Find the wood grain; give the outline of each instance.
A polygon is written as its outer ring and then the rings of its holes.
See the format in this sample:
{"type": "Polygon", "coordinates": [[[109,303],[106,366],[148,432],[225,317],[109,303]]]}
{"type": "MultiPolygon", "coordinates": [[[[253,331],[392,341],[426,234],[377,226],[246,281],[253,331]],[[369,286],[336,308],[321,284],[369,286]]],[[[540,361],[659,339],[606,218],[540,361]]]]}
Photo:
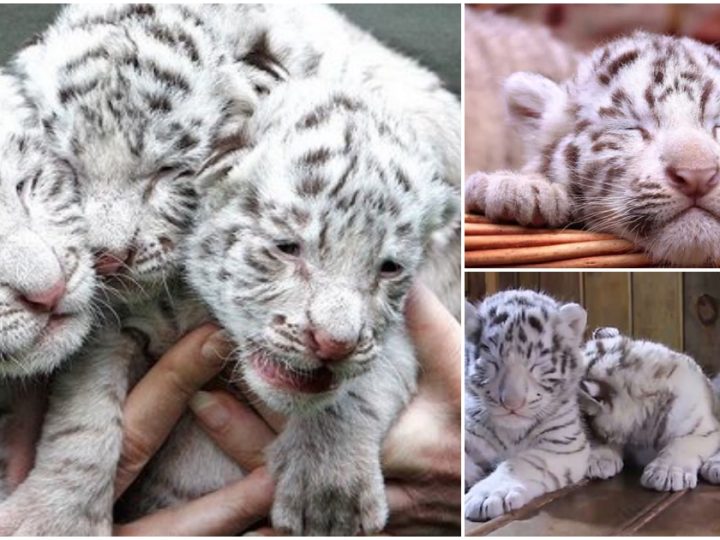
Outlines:
{"type": "Polygon", "coordinates": [[[632,308],[632,325],[634,337],[657,341],[677,350],[683,350],[683,317],[682,294],[682,274],[677,272],[633,272],[631,276],[632,308]]]}
{"type": "Polygon", "coordinates": [[[603,326],[610,326],[618,328],[622,333],[631,334],[632,328],[630,313],[631,305],[630,284],[629,273],[621,272],[586,272],[584,276],[584,287],[583,294],[584,306],[588,313],[588,329],[591,333],[595,328],[603,326]]]}
{"type": "Polygon", "coordinates": [[[716,373],[720,367],[720,321],[718,316],[720,312],[720,274],[708,272],[691,272],[684,274],[684,343],[686,351],[711,374],[716,373]]]}

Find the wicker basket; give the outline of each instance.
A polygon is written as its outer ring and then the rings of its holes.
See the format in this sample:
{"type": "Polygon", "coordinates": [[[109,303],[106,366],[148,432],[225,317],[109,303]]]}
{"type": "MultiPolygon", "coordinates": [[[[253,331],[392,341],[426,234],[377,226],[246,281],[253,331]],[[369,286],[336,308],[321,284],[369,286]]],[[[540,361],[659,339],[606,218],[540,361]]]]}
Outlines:
{"type": "Polygon", "coordinates": [[[636,246],[630,242],[608,234],[601,234],[573,229],[558,230],[525,228],[517,225],[494,224],[482,216],[466,214],[465,219],[465,268],[517,267],[534,268],[633,268],[654,266],[652,261],[636,246]]]}

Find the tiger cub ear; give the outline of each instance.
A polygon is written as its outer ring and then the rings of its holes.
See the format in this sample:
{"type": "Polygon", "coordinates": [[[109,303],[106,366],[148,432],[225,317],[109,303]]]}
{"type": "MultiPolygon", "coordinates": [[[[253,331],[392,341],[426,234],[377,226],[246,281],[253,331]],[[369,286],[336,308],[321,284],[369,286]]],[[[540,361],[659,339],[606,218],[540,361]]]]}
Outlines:
{"type": "Polygon", "coordinates": [[[562,326],[568,330],[567,338],[575,340],[578,345],[581,343],[587,322],[587,312],[579,305],[575,303],[569,303],[560,307],[559,312],[559,319],[562,326]]]}
{"type": "Polygon", "coordinates": [[[595,416],[601,412],[602,406],[601,402],[597,399],[600,390],[599,386],[595,381],[583,380],[580,383],[580,389],[578,393],[578,401],[581,411],[590,416],[595,416]]]}
{"type": "Polygon", "coordinates": [[[594,330],[592,334],[592,339],[599,339],[616,337],[620,335],[620,331],[616,328],[612,327],[599,327],[594,330]]]}
{"type": "Polygon", "coordinates": [[[522,130],[538,131],[542,126],[543,117],[549,113],[564,111],[567,101],[566,92],[555,82],[539,74],[524,72],[518,72],[509,76],[503,85],[503,89],[507,110],[510,117],[522,130]]]}
{"type": "Polygon", "coordinates": [[[587,379],[583,379],[580,383],[580,388],[578,394],[578,400],[581,410],[586,414],[590,416],[595,416],[599,414],[605,405],[611,401],[614,391],[612,387],[606,381],[587,379]]]}

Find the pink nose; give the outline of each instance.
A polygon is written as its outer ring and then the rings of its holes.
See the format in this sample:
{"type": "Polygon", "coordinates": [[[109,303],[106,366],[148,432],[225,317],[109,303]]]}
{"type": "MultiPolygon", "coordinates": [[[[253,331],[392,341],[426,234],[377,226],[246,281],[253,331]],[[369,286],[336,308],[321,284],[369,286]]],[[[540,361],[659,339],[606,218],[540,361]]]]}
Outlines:
{"type": "Polygon", "coordinates": [[[673,188],[690,197],[701,197],[707,194],[717,185],[720,178],[718,174],[718,167],[694,168],[684,168],[669,166],[666,170],[668,181],[673,188]]]}
{"type": "Polygon", "coordinates": [[[502,392],[500,401],[503,407],[509,411],[514,412],[522,408],[526,403],[525,397],[519,396],[510,396],[502,392]]]}
{"type": "Polygon", "coordinates": [[[95,270],[100,275],[108,275],[117,273],[126,263],[129,258],[129,250],[125,250],[121,252],[101,252],[96,254],[95,263],[95,270]]]}
{"type": "Polygon", "coordinates": [[[22,297],[25,301],[45,311],[53,311],[57,306],[65,294],[66,290],[66,285],[65,281],[61,280],[51,287],[42,291],[24,293],[22,297]]]}
{"type": "Polygon", "coordinates": [[[308,342],[308,346],[317,358],[324,362],[332,362],[339,361],[347,357],[357,346],[357,340],[338,340],[333,338],[326,332],[322,330],[307,330],[308,342]]]}

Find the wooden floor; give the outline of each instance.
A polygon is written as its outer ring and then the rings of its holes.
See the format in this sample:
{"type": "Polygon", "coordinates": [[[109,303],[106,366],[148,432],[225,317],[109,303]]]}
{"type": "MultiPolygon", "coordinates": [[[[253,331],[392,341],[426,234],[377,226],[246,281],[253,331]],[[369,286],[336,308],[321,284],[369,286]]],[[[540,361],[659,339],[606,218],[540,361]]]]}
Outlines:
{"type": "Polygon", "coordinates": [[[631,536],[720,535],[720,487],[702,483],[696,489],[674,493],[662,493],[644,489],[639,483],[640,471],[635,470],[606,481],[593,481],[548,495],[517,511],[486,523],[466,522],[466,535],[519,536],[569,536],[631,536]]]}

